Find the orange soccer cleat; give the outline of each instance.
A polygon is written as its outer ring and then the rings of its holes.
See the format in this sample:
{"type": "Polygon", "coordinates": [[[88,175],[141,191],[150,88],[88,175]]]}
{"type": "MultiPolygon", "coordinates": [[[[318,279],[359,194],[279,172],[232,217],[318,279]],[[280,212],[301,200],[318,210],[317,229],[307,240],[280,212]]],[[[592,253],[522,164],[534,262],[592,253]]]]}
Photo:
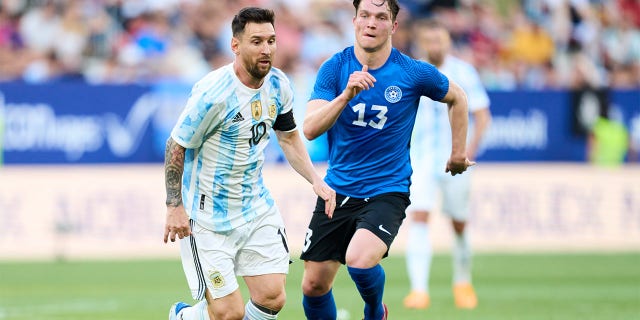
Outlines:
{"type": "Polygon", "coordinates": [[[429,307],[430,303],[430,299],[429,294],[425,292],[416,291],[412,291],[404,298],[403,303],[405,308],[412,309],[425,309],[429,307]]]}
{"type": "Polygon", "coordinates": [[[455,304],[457,308],[466,309],[475,309],[478,303],[476,294],[474,289],[472,285],[468,283],[463,283],[454,285],[453,290],[455,304]]]}

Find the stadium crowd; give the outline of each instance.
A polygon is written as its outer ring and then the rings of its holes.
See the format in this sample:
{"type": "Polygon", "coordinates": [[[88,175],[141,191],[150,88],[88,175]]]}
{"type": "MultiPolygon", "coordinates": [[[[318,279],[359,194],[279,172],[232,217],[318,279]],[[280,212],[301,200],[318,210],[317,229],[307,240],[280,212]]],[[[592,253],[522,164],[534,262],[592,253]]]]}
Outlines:
{"type": "MultiPolygon", "coordinates": [[[[275,9],[279,51],[274,65],[288,73],[297,85],[309,85],[318,67],[329,55],[350,44],[352,37],[351,19],[353,10],[351,1],[345,0],[84,0],[3,0],[0,9],[0,81],[20,80],[31,83],[58,81],[85,80],[91,83],[151,83],[170,80],[191,83],[210,70],[231,61],[229,20],[240,7],[253,5],[275,9]]],[[[640,0],[404,0],[399,20],[403,26],[394,37],[394,46],[413,56],[424,57],[414,46],[410,24],[418,19],[432,17],[442,20],[451,30],[456,54],[476,66],[486,87],[491,90],[536,89],[562,89],[580,87],[640,88],[640,0]]]]}

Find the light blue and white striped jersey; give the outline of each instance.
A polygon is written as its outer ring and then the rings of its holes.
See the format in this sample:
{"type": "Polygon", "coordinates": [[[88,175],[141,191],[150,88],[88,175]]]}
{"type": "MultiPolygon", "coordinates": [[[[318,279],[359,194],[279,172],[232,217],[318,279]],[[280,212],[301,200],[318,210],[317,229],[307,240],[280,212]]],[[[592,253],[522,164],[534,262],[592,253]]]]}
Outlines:
{"type": "MultiPolygon", "coordinates": [[[[415,124],[412,137],[411,157],[413,163],[427,163],[434,166],[435,172],[445,173],[445,168],[451,152],[452,143],[447,104],[422,97],[415,124]]],[[[460,85],[467,95],[469,113],[489,107],[490,102],[486,91],[475,68],[470,64],[456,57],[448,55],[439,70],[450,79],[460,85]]],[[[468,135],[471,136],[472,130],[468,130],[468,135]]],[[[469,127],[472,128],[472,122],[469,127]]]]}
{"type": "Polygon", "coordinates": [[[263,85],[258,89],[253,89],[242,84],[235,74],[231,63],[210,73],[194,85],[186,106],[170,135],[177,143],[186,148],[185,163],[182,185],[182,194],[184,206],[192,219],[196,220],[207,229],[220,232],[235,229],[269,210],[275,203],[263,182],[262,171],[264,160],[264,150],[269,140],[269,132],[279,114],[287,113],[292,110],[293,91],[290,82],[282,71],[273,67],[266,77],[263,85]]]}

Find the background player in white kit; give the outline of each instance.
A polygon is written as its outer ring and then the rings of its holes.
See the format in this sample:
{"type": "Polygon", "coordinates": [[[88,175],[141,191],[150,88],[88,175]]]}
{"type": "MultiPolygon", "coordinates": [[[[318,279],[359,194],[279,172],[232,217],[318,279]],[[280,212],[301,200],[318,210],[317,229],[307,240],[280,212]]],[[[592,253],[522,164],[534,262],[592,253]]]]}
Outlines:
{"type": "MultiPolygon", "coordinates": [[[[468,233],[466,228],[469,211],[470,174],[452,176],[445,173],[442,169],[448,159],[451,148],[447,105],[422,97],[412,137],[411,160],[413,169],[411,191],[411,204],[408,209],[410,220],[406,256],[408,273],[411,285],[411,291],[404,301],[405,308],[422,309],[429,307],[430,301],[428,288],[432,251],[428,225],[428,218],[436,203],[436,196],[441,194],[442,212],[451,218],[453,228],[455,232],[453,248],[453,290],[456,307],[469,309],[477,307],[477,298],[471,282],[471,253],[468,233]]],[[[467,94],[469,111],[472,116],[470,120],[473,126],[467,149],[467,158],[474,161],[482,137],[490,122],[489,99],[476,71],[470,64],[449,54],[451,46],[451,40],[448,32],[444,26],[433,20],[424,20],[416,23],[417,44],[430,63],[436,66],[441,72],[460,85],[467,94]]]]}
{"type": "Polygon", "coordinates": [[[236,56],[234,62],[211,72],[194,85],[189,99],[167,142],[165,164],[165,180],[167,191],[167,216],[164,241],[180,239],[183,266],[193,297],[201,301],[193,306],[180,302],[172,305],[168,319],[275,319],[285,302],[285,277],[288,272],[290,259],[283,221],[273,199],[263,183],[261,172],[264,160],[264,151],[269,139],[268,129],[273,128],[286,157],[294,169],[313,185],[314,192],[327,202],[326,214],[332,214],[335,203],[335,193],[315,171],[304,145],[298,133],[292,112],[292,88],[284,73],[271,66],[277,46],[274,28],[274,14],[271,10],[256,8],[243,8],[232,20],[233,37],[231,47],[236,56]],[[235,276],[242,276],[249,290],[250,299],[245,305],[235,276]]]}

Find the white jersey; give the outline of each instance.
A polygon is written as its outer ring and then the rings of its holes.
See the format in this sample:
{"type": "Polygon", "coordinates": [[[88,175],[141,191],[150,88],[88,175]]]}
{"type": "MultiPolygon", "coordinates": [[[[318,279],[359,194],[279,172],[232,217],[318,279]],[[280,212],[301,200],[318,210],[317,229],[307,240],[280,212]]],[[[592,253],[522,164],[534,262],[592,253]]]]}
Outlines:
{"type": "MultiPolygon", "coordinates": [[[[412,136],[411,155],[414,171],[417,165],[427,165],[437,172],[445,173],[445,167],[451,152],[452,139],[447,105],[422,96],[412,136]]],[[[449,55],[438,70],[462,87],[467,95],[469,112],[473,112],[488,107],[490,102],[486,91],[481,83],[479,75],[472,65],[456,57],[449,55]]],[[[467,130],[470,135],[472,130],[467,130]]]]}
{"type": "Polygon", "coordinates": [[[292,110],[293,93],[290,82],[282,71],[272,68],[259,89],[253,89],[242,84],[235,74],[231,63],[210,73],[194,85],[187,104],[171,134],[172,138],[186,149],[184,172],[182,180],[182,196],[184,205],[191,218],[207,229],[220,232],[231,230],[243,225],[266,212],[274,205],[274,201],[263,183],[262,170],[264,159],[264,150],[269,140],[269,133],[278,115],[292,110]]]}

